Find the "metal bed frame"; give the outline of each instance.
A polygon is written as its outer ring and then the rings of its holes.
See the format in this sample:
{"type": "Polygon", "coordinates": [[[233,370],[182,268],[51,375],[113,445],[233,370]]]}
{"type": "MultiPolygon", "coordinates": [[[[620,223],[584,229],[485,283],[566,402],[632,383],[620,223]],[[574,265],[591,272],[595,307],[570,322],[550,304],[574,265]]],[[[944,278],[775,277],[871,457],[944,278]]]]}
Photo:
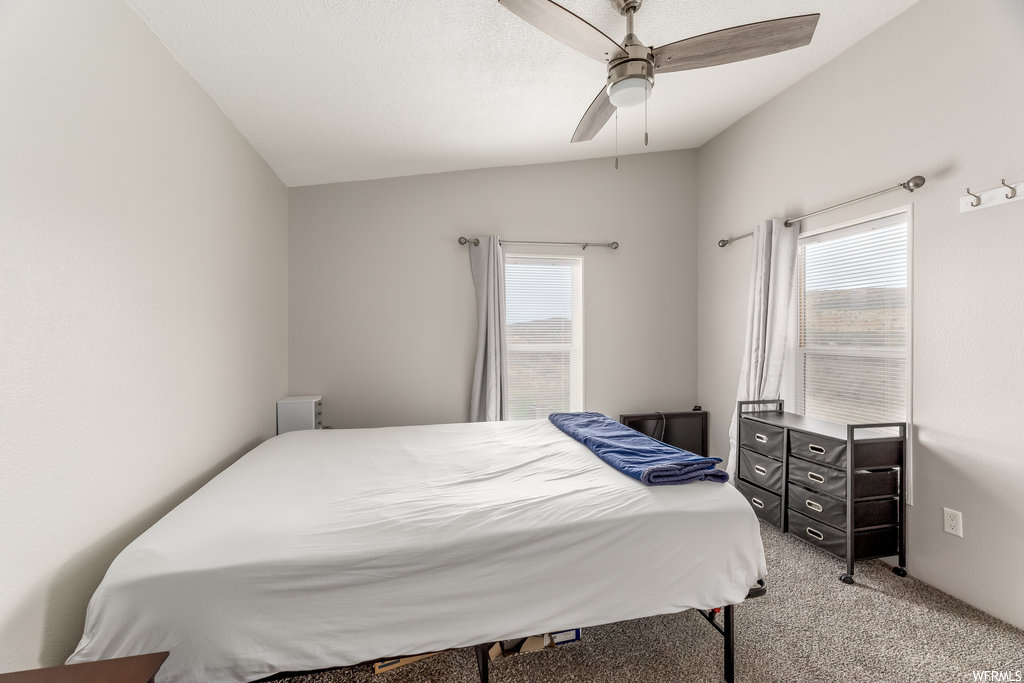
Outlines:
{"type": "MultiPolygon", "coordinates": [[[[697,610],[723,637],[724,680],[728,683],[734,683],[735,677],[734,662],[735,650],[734,627],[734,605],[725,605],[724,607],[707,610],[697,610]],[[719,614],[723,614],[723,621],[719,624],[717,618],[719,614]]],[[[489,652],[494,643],[493,641],[476,645],[475,649],[480,683],[489,683],[489,667],[490,657],[489,652]]],[[[255,683],[267,683],[271,681],[277,681],[299,675],[343,669],[349,667],[329,667],[324,669],[302,671],[282,672],[260,679],[255,683]]],[[[761,578],[749,591],[744,600],[761,597],[767,593],[766,581],[761,578]]]]}
{"type": "MultiPolygon", "coordinates": [[[[734,616],[733,612],[735,605],[728,605],[712,610],[697,610],[723,637],[724,680],[728,683],[734,683],[734,660],[735,650],[734,627],[734,616]],[[716,619],[719,613],[724,614],[723,623],[719,624],[716,619]]],[[[494,643],[481,643],[475,647],[480,683],[489,683],[489,652],[494,643]]],[[[765,580],[759,579],[756,585],[749,590],[745,600],[760,597],[766,594],[767,589],[765,580]]]]}

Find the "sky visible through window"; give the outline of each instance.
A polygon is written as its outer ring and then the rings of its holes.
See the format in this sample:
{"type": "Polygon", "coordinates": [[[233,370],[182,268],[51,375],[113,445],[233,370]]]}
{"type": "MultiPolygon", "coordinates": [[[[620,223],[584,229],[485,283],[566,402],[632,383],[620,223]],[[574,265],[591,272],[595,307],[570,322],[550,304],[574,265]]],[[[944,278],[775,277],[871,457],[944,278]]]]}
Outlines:
{"type": "Polygon", "coordinates": [[[839,238],[806,245],[804,284],[805,290],[859,289],[864,288],[906,288],[907,257],[906,246],[906,222],[886,228],[867,231],[839,238]],[[877,251],[879,244],[892,245],[888,258],[873,257],[870,268],[864,268],[860,265],[865,256],[877,251]]]}
{"type": "Polygon", "coordinates": [[[506,324],[513,325],[519,323],[556,318],[570,319],[572,312],[572,265],[506,263],[506,324]]]}

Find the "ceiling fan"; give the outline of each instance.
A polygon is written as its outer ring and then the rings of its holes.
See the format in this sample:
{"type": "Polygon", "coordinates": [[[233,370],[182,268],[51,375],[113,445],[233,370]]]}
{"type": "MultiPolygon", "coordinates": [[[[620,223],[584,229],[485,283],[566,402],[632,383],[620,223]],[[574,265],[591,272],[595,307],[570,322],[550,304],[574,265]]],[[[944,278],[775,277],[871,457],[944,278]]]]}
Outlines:
{"type": "Polygon", "coordinates": [[[656,74],[721,65],[768,55],[807,45],[811,41],[820,14],[801,15],[737,26],[696,36],[654,48],[643,45],[633,32],[633,18],[644,0],[611,0],[612,5],[626,18],[626,35],[621,45],[583,19],[551,0],[497,0],[501,5],[562,43],[608,65],[607,82],[587,109],[573,135],[572,142],[589,141],[600,131],[617,108],[642,104],[649,97],[656,74]]]}

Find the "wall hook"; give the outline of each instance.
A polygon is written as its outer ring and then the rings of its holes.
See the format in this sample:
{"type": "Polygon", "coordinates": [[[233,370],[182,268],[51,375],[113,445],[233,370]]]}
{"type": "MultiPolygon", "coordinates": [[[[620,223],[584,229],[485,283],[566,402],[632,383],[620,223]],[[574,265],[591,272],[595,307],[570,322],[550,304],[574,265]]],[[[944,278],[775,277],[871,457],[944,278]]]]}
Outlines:
{"type": "Polygon", "coordinates": [[[974,198],[970,203],[971,206],[974,207],[980,206],[981,202],[981,197],[971,192],[969,186],[966,190],[966,193],[974,198]]]}
{"type": "Polygon", "coordinates": [[[1006,187],[1011,191],[1005,195],[1005,199],[1012,199],[1016,196],[1017,192],[1016,188],[1006,183],[1005,178],[1001,179],[1001,184],[1006,187]]]}

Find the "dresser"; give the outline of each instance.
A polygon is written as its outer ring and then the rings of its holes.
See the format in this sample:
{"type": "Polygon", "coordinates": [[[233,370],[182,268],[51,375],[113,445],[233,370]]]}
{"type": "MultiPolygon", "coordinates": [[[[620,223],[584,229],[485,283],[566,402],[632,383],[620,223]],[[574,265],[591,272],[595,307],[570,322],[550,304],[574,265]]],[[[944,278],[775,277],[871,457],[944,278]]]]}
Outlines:
{"type": "Polygon", "coordinates": [[[905,478],[906,422],[866,424],[837,423],[785,412],[783,400],[743,401],[737,403],[739,454],[736,485],[760,519],[846,561],[848,570],[839,576],[845,583],[853,583],[855,560],[899,556],[893,572],[906,577],[905,478]]]}

